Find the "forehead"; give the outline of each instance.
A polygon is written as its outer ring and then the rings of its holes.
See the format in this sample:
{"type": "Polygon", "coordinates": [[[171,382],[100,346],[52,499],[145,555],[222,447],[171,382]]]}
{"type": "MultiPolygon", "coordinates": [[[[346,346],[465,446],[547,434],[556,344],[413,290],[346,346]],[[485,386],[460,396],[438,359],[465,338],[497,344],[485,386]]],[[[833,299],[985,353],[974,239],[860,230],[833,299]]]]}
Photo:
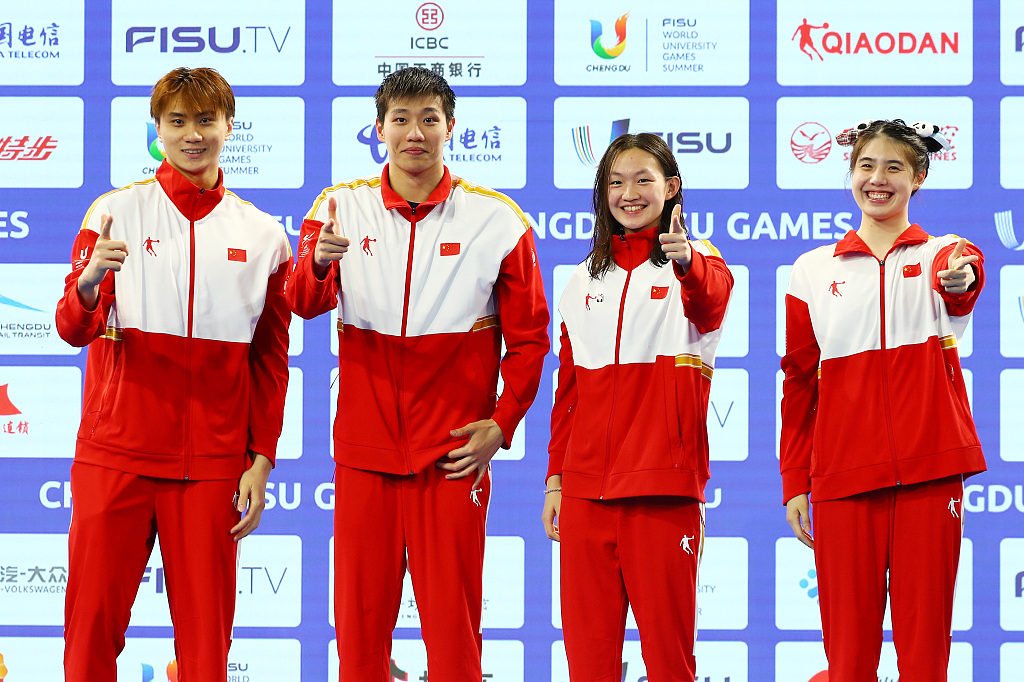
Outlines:
{"type": "Polygon", "coordinates": [[[411,113],[416,113],[431,109],[443,114],[443,106],[440,97],[435,95],[422,95],[418,96],[397,98],[389,102],[387,112],[389,115],[397,110],[400,110],[411,113]]]}
{"type": "Polygon", "coordinates": [[[859,158],[870,157],[868,158],[907,161],[907,151],[904,145],[899,144],[890,138],[884,135],[879,135],[867,142],[860,151],[859,158]]]}
{"type": "Polygon", "coordinates": [[[643,171],[651,171],[662,174],[660,163],[655,156],[650,153],[638,148],[631,148],[622,152],[617,156],[612,164],[610,173],[615,174],[632,174],[643,171]]]}
{"type": "Polygon", "coordinates": [[[225,112],[217,109],[215,102],[198,102],[198,107],[194,104],[190,104],[181,96],[179,95],[168,99],[161,112],[160,111],[157,118],[161,118],[172,113],[180,114],[191,117],[198,116],[204,114],[214,113],[214,118],[225,118],[225,112]]]}

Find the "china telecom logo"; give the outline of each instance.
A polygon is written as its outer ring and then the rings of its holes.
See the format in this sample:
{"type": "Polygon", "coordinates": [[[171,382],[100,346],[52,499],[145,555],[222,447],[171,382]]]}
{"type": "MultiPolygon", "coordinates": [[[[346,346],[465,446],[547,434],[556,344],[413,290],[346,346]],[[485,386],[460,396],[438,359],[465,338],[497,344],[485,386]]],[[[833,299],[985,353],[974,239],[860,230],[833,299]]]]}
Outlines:
{"type": "Polygon", "coordinates": [[[603,59],[613,59],[621,55],[625,48],[626,44],[626,25],[629,14],[628,12],[617,19],[614,26],[617,40],[617,44],[606,49],[602,43],[603,28],[601,22],[594,20],[590,20],[591,28],[591,42],[592,48],[595,54],[603,59]]]}

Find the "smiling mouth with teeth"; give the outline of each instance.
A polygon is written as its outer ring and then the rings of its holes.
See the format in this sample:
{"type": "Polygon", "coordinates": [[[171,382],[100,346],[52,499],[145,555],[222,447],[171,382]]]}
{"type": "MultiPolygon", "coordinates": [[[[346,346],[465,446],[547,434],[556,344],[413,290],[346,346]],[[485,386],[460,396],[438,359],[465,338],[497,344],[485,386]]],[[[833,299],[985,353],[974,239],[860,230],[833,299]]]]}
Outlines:
{"type": "Polygon", "coordinates": [[[892,196],[892,193],[878,192],[868,192],[867,195],[870,199],[875,200],[886,200],[892,196]]]}
{"type": "Polygon", "coordinates": [[[622,209],[623,211],[633,213],[642,211],[647,206],[629,205],[627,206],[623,206],[622,209]]]}

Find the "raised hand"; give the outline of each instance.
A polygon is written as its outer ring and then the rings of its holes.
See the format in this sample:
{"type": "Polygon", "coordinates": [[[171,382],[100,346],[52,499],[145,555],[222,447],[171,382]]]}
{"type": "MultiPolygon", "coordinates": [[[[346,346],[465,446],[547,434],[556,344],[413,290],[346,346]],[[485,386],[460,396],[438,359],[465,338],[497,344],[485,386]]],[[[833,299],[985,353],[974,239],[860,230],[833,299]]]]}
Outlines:
{"type": "Polygon", "coordinates": [[[104,213],[101,217],[100,232],[89,261],[79,277],[77,286],[80,297],[86,308],[90,310],[94,309],[99,297],[99,287],[108,271],[120,271],[128,254],[127,242],[110,239],[110,233],[113,217],[104,213]]]}
{"type": "Polygon", "coordinates": [[[689,269],[692,258],[692,254],[686,232],[681,221],[681,205],[677,204],[672,211],[671,223],[669,232],[660,235],[659,239],[666,257],[676,262],[685,273],[689,269]]]}
{"type": "Polygon", "coordinates": [[[976,280],[974,268],[969,265],[979,260],[977,255],[962,256],[967,239],[961,238],[955,247],[948,260],[948,268],[937,273],[941,284],[948,293],[965,293],[976,280]]]}
{"type": "Polygon", "coordinates": [[[314,253],[314,261],[317,266],[324,269],[332,262],[341,260],[348,249],[350,242],[348,238],[340,236],[340,230],[337,215],[337,201],[333,196],[328,202],[328,221],[322,226],[314,253]]]}

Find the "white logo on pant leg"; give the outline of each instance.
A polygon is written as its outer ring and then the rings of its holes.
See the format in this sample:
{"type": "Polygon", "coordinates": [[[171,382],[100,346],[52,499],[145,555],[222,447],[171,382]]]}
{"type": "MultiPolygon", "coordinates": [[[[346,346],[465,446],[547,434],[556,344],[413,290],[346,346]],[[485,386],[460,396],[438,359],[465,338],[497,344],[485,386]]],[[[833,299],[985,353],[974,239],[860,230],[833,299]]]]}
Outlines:
{"type": "Polygon", "coordinates": [[[959,499],[955,499],[951,497],[948,506],[949,511],[954,518],[959,518],[959,514],[957,512],[956,505],[961,502],[959,499]]]}
{"type": "Polygon", "coordinates": [[[478,507],[482,505],[478,498],[478,494],[482,491],[482,488],[472,488],[470,493],[471,501],[478,507]]]}
{"type": "Polygon", "coordinates": [[[684,535],[679,545],[684,548],[684,551],[692,555],[693,553],[689,543],[690,540],[694,539],[694,536],[690,536],[684,535]]]}

